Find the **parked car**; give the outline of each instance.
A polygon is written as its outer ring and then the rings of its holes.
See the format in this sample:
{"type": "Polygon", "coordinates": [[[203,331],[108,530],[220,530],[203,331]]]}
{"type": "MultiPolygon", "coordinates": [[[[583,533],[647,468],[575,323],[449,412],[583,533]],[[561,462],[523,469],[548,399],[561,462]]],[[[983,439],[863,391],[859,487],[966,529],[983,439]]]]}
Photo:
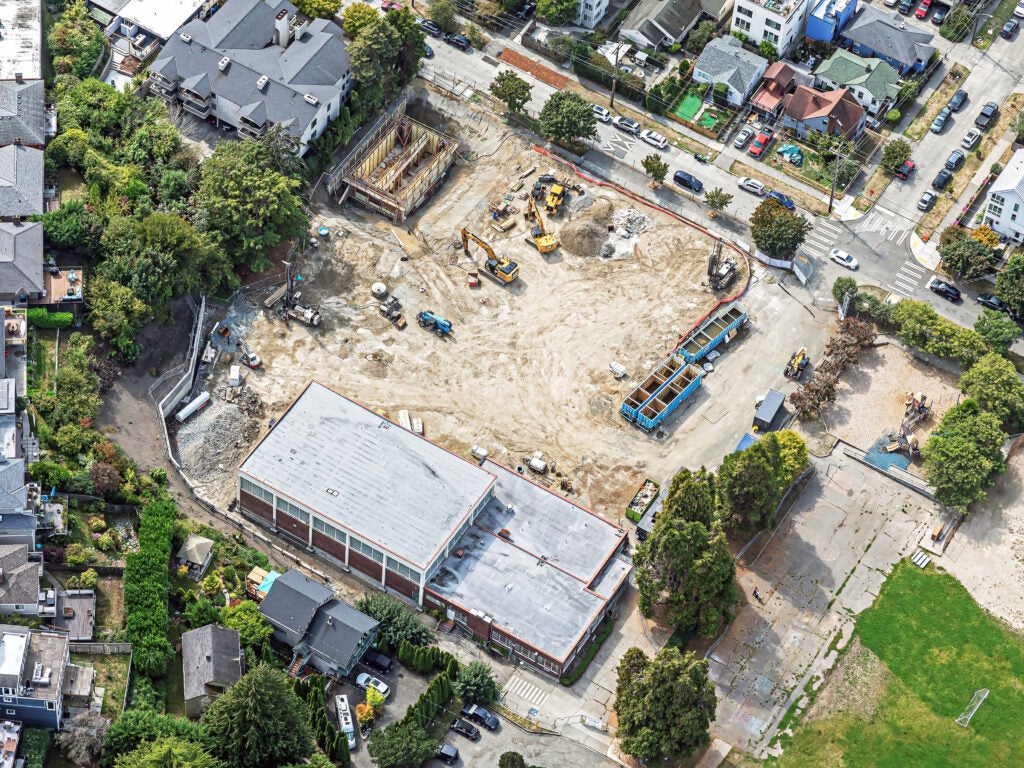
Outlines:
{"type": "Polygon", "coordinates": [[[738,183],[739,187],[758,196],[763,196],[766,194],[767,190],[765,186],[761,181],[748,177],[742,177],[738,183]]]}
{"type": "Polygon", "coordinates": [[[981,131],[976,128],[971,128],[964,136],[961,141],[961,146],[965,149],[971,150],[979,141],[982,135],[981,131]]]}
{"type": "Polygon", "coordinates": [[[998,114],[998,105],[994,102],[987,102],[984,106],[975,121],[975,125],[982,131],[986,130],[995,120],[998,114]]]}
{"type": "Polygon", "coordinates": [[[749,126],[744,126],[738,133],[733,143],[735,148],[742,149],[751,139],[755,135],[755,130],[749,126]]]}
{"type": "Polygon", "coordinates": [[[916,18],[923,20],[927,17],[932,4],[932,0],[922,0],[915,13],[916,18]]]}
{"type": "Polygon", "coordinates": [[[793,210],[795,207],[793,200],[780,192],[774,190],[768,193],[768,197],[776,200],[784,206],[788,210],[793,210]]]}
{"type": "Polygon", "coordinates": [[[605,123],[611,122],[612,118],[611,114],[608,109],[598,105],[592,105],[592,109],[595,117],[598,121],[605,123]]]}
{"type": "Polygon", "coordinates": [[[977,302],[988,309],[1001,312],[1006,312],[1010,309],[1007,304],[992,294],[986,293],[978,294],[977,302]]]}
{"type": "Polygon", "coordinates": [[[398,11],[402,10],[403,6],[399,3],[394,0],[384,0],[381,4],[381,9],[386,12],[393,11],[398,11]]]}
{"type": "Polygon", "coordinates": [[[636,121],[626,117],[618,116],[612,121],[613,127],[624,132],[636,135],[640,132],[640,125],[636,121]]]}
{"type": "Polygon", "coordinates": [[[469,51],[472,46],[468,38],[460,34],[449,33],[444,36],[444,41],[450,45],[464,51],[469,51]]]}
{"type": "Polygon", "coordinates": [[[895,172],[896,177],[905,180],[909,178],[913,174],[916,169],[916,163],[911,159],[907,159],[895,172]]]}
{"type": "Polygon", "coordinates": [[[945,168],[950,171],[956,171],[962,166],[965,160],[965,155],[963,151],[955,148],[945,162],[945,168]]]}
{"type": "Polygon", "coordinates": [[[432,37],[441,38],[444,34],[440,27],[436,23],[431,20],[425,19],[421,19],[419,22],[421,28],[424,32],[432,37]]]}
{"type": "Polygon", "coordinates": [[[1024,18],[1024,0],[1020,0],[1015,7],[1013,13],[1014,16],[1020,18],[1024,18]]]}
{"type": "Polygon", "coordinates": [[[458,717],[450,726],[450,730],[464,736],[472,741],[476,741],[480,739],[480,732],[478,728],[471,723],[464,719],[458,717]]]}
{"type": "Polygon", "coordinates": [[[961,109],[965,103],[968,97],[968,93],[964,89],[960,89],[955,92],[948,105],[951,111],[955,113],[961,109]]]}
{"type": "Polygon", "coordinates": [[[899,1],[900,0],[883,0],[883,4],[887,7],[894,7],[898,5],[899,1]]]}
{"type": "Polygon", "coordinates": [[[900,0],[899,4],[897,9],[900,14],[907,15],[913,10],[914,4],[913,0],[900,0]]]}
{"type": "Polygon", "coordinates": [[[430,59],[434,58],[435,54],[430,45],[424,44],[424,54],[425,58],[430,59]]]}
{"type": "Polygon", "coordinates": [[[939,171],[932,183],[932,187],[940,192],[945,189],[953,178],[953,174],[944,168],[939,171]]]}
{"type": "Polygon", "coordinates": [[[938,134],[943,130],[951,114],[951,109],[947,106],[940,111],[933,121],[930,127],[931,132],[938,134]]]}
{"type": "Polygon", "coordinates": [[[679,170],[674,173],[673,180],[675,184],[698,194],[703,190],[703,186],[702,182],[691,174],[685,171],[679,170]]]}
{"type": "Polygon", "coordinates": [[[1011,39],[1014,35],[1019,27],[1020,23],[1017,18],[1011,18],[1002,27],[1000,34],[1004,39],[1011,39]]]}
{"type": "Polygon", "coordinates": [[[390,693],[390,689],[388,685],[382,681],[366,673],[360,673],[356,678],[356,686],[363,690],[374,688],[386,699],[390,693]]]}
{"type": "Polygon", "coordinates": [[[527,2],[516,14],[516,18],[524,21],[531,17],[536,10],[538,4],[534,2],[527,2]]]}
{"type": "Polygon", "coordinates": [[[445,744],[439,744],[435,751],[435,757],[437,758],[447,765],[452,765],[459,760],[459,753],[457,748],[453,746],[445,744]]]}
{"type": "Polygon", "coordinates": [[[942,25],[946,17],[946,11],[941,9],[937,9],[932,15],[931,22],[933,25],[940,26],[942,25]]]}
{"type": "Polygon", "coordinates": [[[921,197],[917,204],[918,209],[926,212],[931,209],[938,197],[937,193],[930,189],[929,189],[921,197]]]}
{"type": "Polygon", "coordinates": [[[361,661],[367,666],[384,675],[388,674],[391,670],[393,665],[393,658],[372,649],[368,649],[364,654],[361,661]]]}
{"type": "Polygon", "coordinates": [[[236,130],[235,126],[228,123],[223,123],[221,127],[225,133],[230,133],[236,130]]]}
{"type": "Polygon", "coordinates": [[[666,149],[668,145],[667,138],[658,132],[651,130],[644,130],[639,133],[639,138],[650,145],[660,149],[666,149]]]}
{"type": "Polygon", "coordinates": [[[952,302],[960,301],[961,297],[961,292],[951,284],[944,281],[938,278],[934,278],[930,281],[928,286],[931,291],[943,297],[952,302]]]}
{"type": "Polygon", "coordinates": [[[756,136],[748,151],[751,156],[757,157],[761,157],[764,152],[773,139],[773,131],[765,129],[756,136]]]}
{"type": "Polygon", "coordinates": [[[461,714],[463,718],[468,718],[492,731],[496,730],[499,725],[499,720],[485,709],[473,703],[466,703],[461,710],[461,714]]]}
{"type": "Polygon", "coordinates": [[[836,263],[852,271],[857,270],[859,265],[856,259],[849,253],[838,248],[835,248],[830,251],[829,258],[836,263]]]}

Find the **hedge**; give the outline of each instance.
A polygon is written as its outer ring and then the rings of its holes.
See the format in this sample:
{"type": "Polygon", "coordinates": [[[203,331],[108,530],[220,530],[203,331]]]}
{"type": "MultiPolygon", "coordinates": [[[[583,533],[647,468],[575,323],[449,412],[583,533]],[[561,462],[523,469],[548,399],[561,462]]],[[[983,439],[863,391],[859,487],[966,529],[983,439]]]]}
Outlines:
{"type": "Polygon", "coordinates": [[[51,313],[43,308],[32,308],[27,311],[27,318],[30,324],[38,328],[65,328],[71,325],[74,319],[74,315],[69,312],[57,312],[51,313]]]}
{"type": "Polygon", "coordinates": [[[613,629],[614,623],[610,618],[606,618],[604,626],[587,649],[575,667],[567,674],[562,676],[559,681],[563,686],[571,686],[580,679],[604,643],[610,635],[613,629]]]}
{"type": "Polygon", "coordinates": [[[139,551],[127,555],[124,576],[124,593],[126,628],[129,641],[133,643],[133,665],[136,671],[153,678],[160,678],[166,673],[167,663],[172,650],[167,638],[169,575],[168,566],[174,529],[175,507],[170,500],[161,500],[146,505],[140,512],[139,535],[139,551]]]}

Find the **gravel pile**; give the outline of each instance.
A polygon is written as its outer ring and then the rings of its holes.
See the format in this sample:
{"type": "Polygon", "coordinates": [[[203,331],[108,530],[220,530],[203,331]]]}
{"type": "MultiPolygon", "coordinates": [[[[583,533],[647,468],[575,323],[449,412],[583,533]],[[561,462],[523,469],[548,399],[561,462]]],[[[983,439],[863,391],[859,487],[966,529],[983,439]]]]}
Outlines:
{"type": "Polygon", "coordinates": [[[243,389],[238,400],[232,403],[226,402],[215,394],[210,404],[179,428],[175,437],[183,469],[197,483],[204,484],[216,478],[222,478],[225,472],[231,473],[259,434],[263,408],[258,395],[251,390],[243,389]]]}
{"type": "Polygon", "coordinates": [[[622,229],[632,235],[637,235],[647,230],[651,225],[651,221],[648,216],[641,212],[631,208],[627,208],[616,212],[612,217],[612,221],[617,229],[622,229]]]}

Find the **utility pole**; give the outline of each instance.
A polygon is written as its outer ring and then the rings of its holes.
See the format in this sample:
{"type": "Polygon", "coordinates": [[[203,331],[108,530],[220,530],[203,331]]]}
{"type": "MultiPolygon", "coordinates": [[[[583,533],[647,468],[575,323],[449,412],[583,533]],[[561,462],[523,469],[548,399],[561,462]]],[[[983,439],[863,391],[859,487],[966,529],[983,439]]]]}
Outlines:
{"type": "Polygon", "coordinates": [[[620,42],[618,45],[613,73],[612,72],[613,79],[609,107],[609,109],[613,109],[618,77],[617,76],[623,51],[628,50],[629,46],[620,42]]]}
{"type": "MultiPolygon", "coordinates": [[[[838,180],[838,174],[841,162],[845,157],[837,153],[835,161],[835,166],[830,191],[830,195],[828,209],[828,215],[831,215],[833,209],[835,194],[835,190],[838,180]]],[[[840,120],[836,119],[836,122],[839,126],[844,132],[845,128],[840,120]]]]}

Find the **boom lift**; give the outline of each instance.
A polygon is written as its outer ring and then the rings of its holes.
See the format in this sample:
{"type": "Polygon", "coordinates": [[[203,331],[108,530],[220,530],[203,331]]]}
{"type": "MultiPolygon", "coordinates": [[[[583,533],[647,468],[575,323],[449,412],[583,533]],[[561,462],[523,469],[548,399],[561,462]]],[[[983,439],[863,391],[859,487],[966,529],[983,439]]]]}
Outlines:
{"type": "Polygon", "coordinates": [[[484,264],[484,272],[505,284],[509,284],[516,280],[518,276],[519,268],[517,264],[504,257],[497,257],[489,244],[463,227],[461,231],[463,249],[466,255],[470,254],[468,245],[470,238],[481,247],[488,256],[484,264]]]}
{"type": "Polygon", "coordinates": [[[546,230],[542,217],[532,197],[528,199],[528,207],[523,216],[528,220],[537,222],[532,227],[530,233],[526,236],[526,241],[538,249],[539,252],[546,253],[550,252],[557,248],[559,244],[557,238],[546,230]]]}

